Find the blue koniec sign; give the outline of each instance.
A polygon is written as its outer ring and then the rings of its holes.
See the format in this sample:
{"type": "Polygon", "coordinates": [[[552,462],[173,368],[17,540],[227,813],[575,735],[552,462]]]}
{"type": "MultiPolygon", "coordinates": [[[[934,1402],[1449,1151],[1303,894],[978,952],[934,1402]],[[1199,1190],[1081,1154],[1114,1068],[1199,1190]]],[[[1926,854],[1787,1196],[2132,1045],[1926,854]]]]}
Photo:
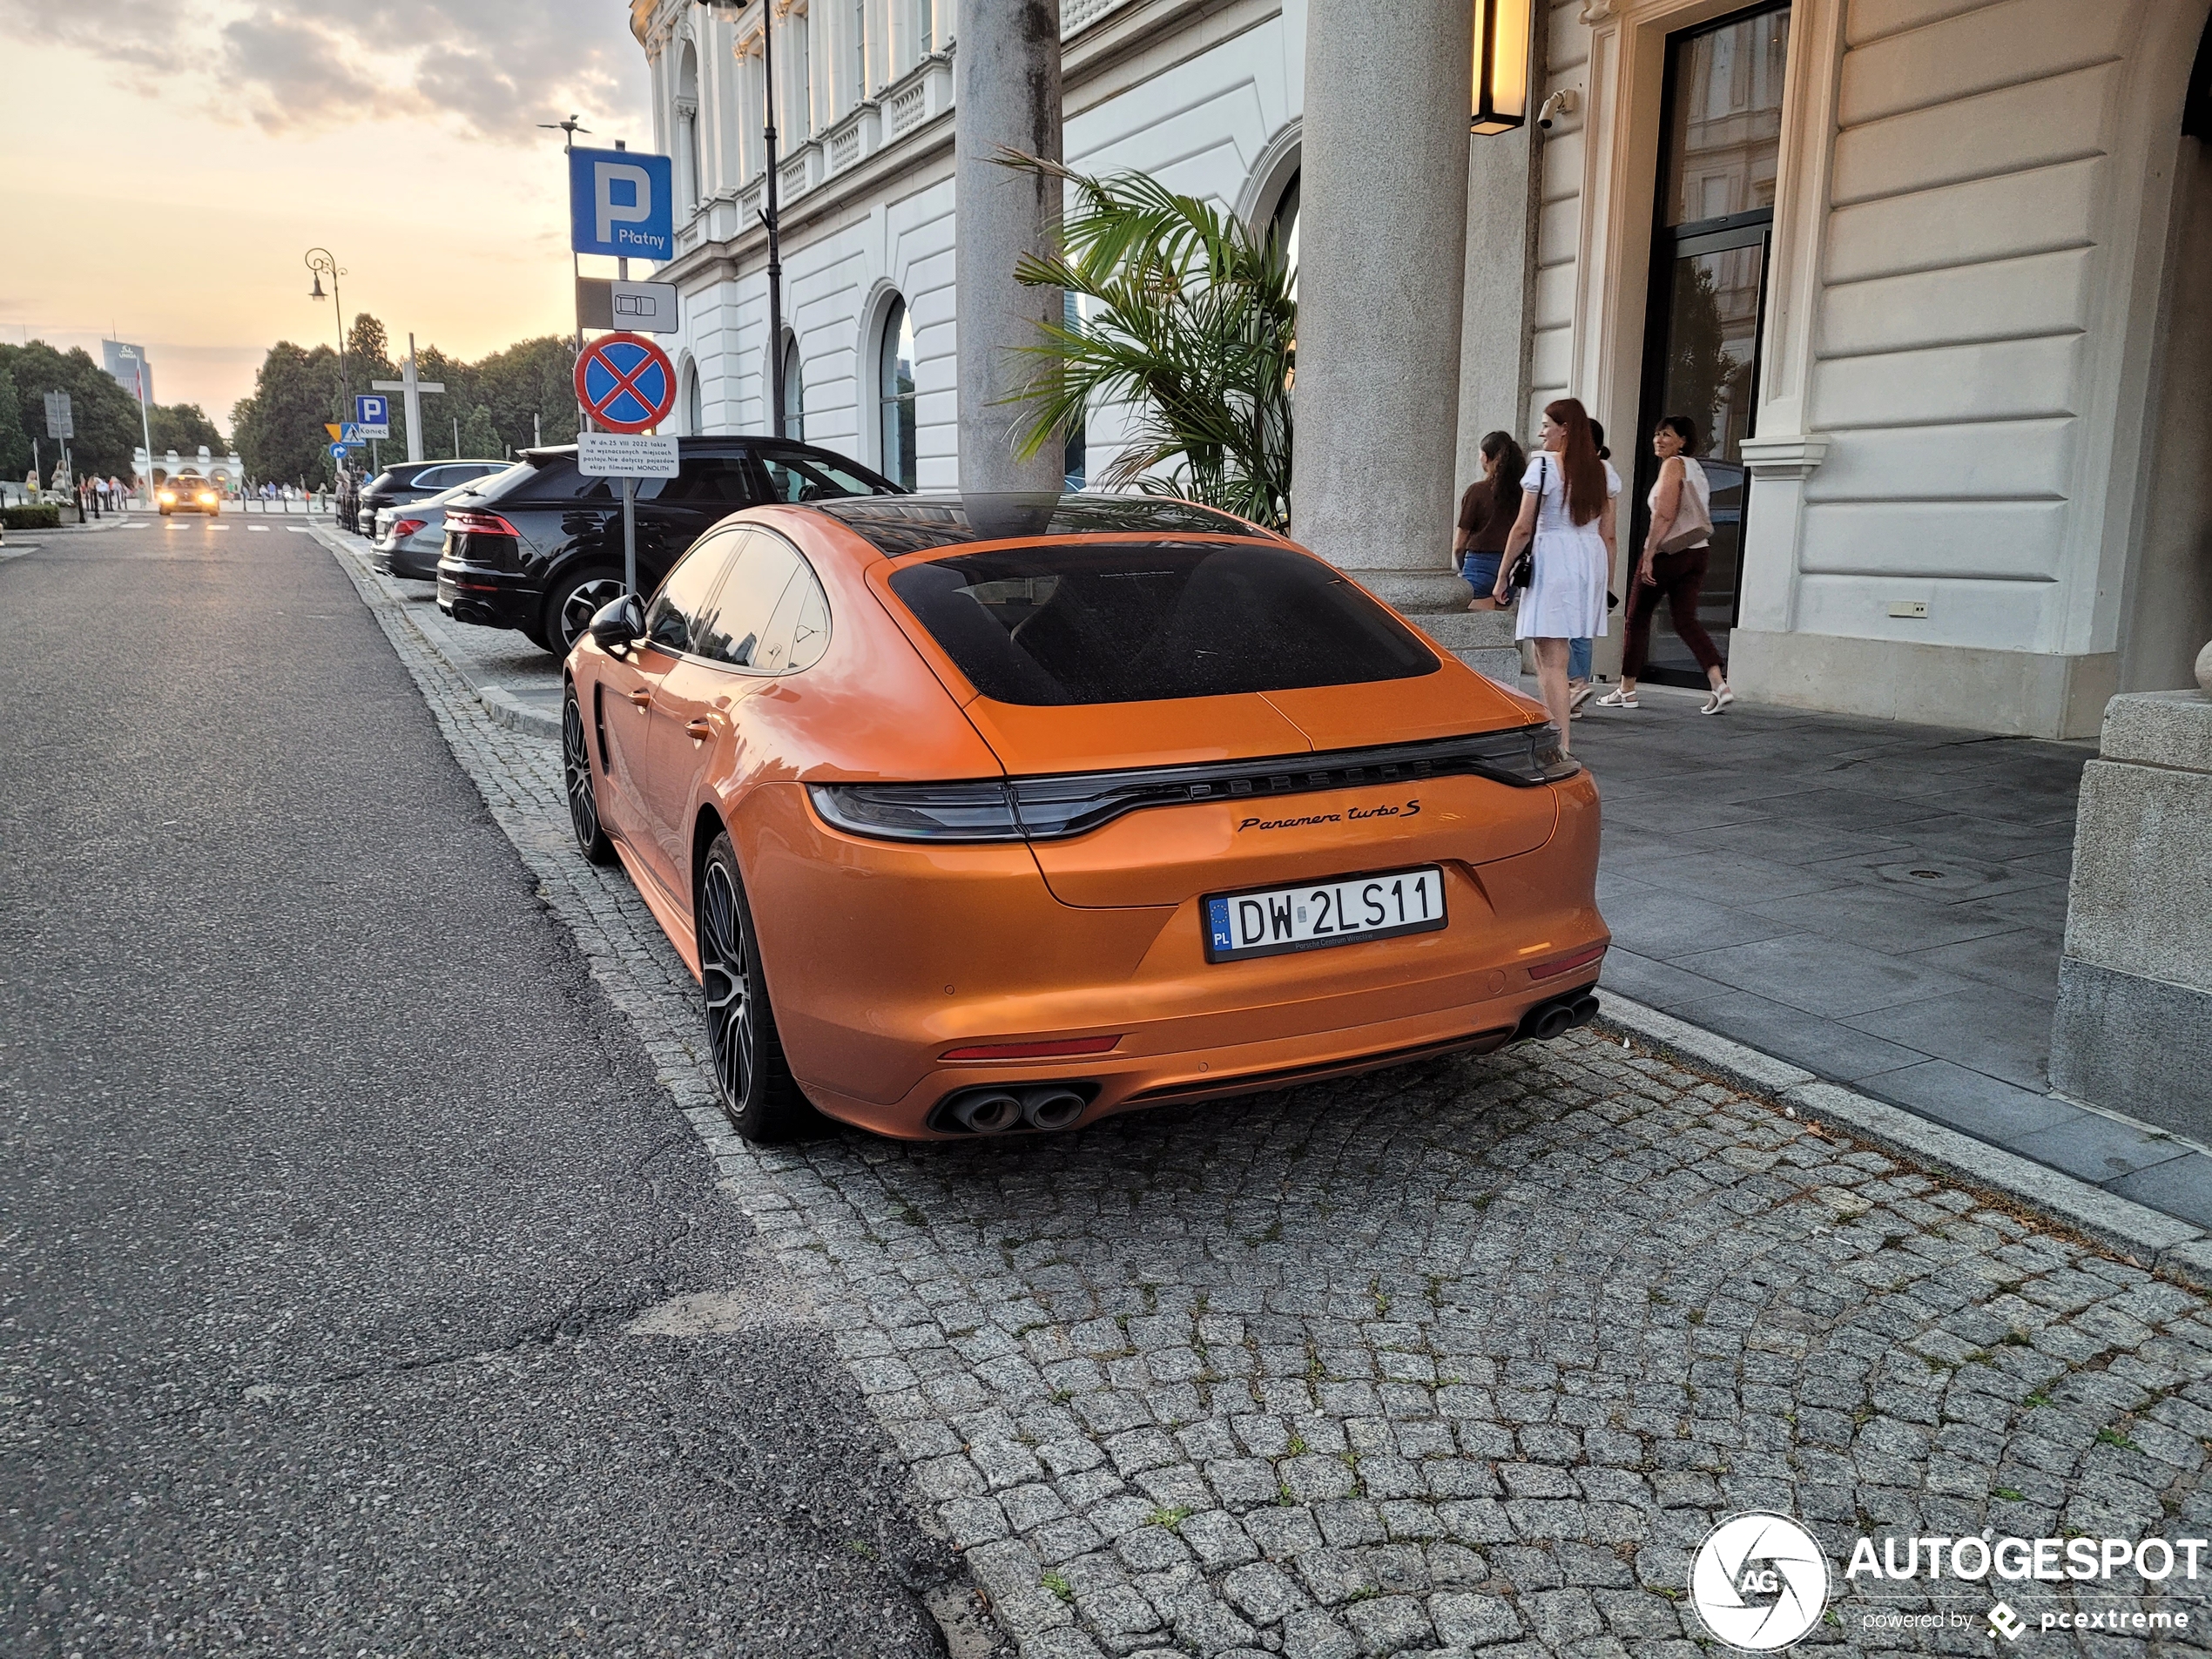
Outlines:
{"type": "Polygon", "coordinates": [[[572,246],[577,253],[664,262],[673,258],[671,162],[668,157],[631,152],[577,149],[570,152],[572,246]]]}

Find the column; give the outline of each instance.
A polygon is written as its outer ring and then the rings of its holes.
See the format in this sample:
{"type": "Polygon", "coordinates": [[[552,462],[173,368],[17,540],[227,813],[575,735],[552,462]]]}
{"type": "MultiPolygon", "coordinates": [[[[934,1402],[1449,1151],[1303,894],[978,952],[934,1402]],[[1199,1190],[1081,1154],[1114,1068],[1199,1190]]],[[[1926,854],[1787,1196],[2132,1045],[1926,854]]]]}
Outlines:
{"type": "Polygon", "coordinates": [[[1292,535],[1400,608],[1414,613],[1464,612],[1468,590],[1447,568],[1453,518],[1472,81],[1472,9],[1466,0],[1310,0],[1306,26],[1300,217],[1301,260],[1292,535]]]}
{"type": "Polygon", "coordinates": [[[1062,156],[1062,88],[1059,0],[958,0],[954,78],[955,125],[955,263],[959,477],[963,492],[1011,491],[1060,492],[1064,474],[1061,449],[1050,443],[1028,462],[1015,459],[1013,435],[1022,422],[1022,407],[1001,402],[1034,371],[1008,348],[1038,342],[1040,324],[1062,319],[1062,290],[1023,287],[1013,277],[1018,258],[1049,247],[1062,215],[1062,188],[1056,182],[1007,169],[994,159],[1008,149],[1057,161],[1062,156]]]}

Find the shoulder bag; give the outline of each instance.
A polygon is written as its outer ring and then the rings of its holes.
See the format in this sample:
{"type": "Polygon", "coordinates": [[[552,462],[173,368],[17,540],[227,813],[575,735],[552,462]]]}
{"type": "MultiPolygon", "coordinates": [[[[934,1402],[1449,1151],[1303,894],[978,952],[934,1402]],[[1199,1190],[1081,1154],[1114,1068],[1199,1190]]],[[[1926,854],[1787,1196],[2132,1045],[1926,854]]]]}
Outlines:
{"type": "MultiPolygon", "coordinates": [[[[1532,529],[1530,541],[1514,562],[1507,578],[1508,590],[1527,590],[1533,583],[1533,558],[1535,534],[1532,529]]],[[[1540,482],[1538,491],[1540,497],[1539,516],[1541,517],[1542,493],[1548,484],[1548,455],[1540,454],[1540,482]]]]}
{"type": "MultiPolygon", "coordinates": [[[[1684,472],[1674,526],[1668,536],[1657,544],[1656,552],[1662,554],[1678,553],[1710,543],[1713,527],[1708,500],[1710,484],[1705,490],[1693,489],[1689,469],[1697,463],[1684,456],[1684,472]]],[[[1699,478],[1704,477],[1700,467],[1699,478]]]]}

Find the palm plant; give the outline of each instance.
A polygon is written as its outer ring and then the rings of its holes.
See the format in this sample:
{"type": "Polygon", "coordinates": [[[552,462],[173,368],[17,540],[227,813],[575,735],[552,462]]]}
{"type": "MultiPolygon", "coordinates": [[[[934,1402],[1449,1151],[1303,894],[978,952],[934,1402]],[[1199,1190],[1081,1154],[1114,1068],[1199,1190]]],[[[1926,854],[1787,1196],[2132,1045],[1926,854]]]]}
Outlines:
{"type": "Polygon", "coordinates": [[[1055,179],[1074,190],[1055,253],[1023,256],[1015,274],[1024,286],[1055,286],[1090,300],[1081,322],[1040,324],[1041,340],[1018,347],[1035,371],[1010,401],[1030,408],[1015,439],[1024,458],[1064,439],[1094,403],[1121,403],[1129,410],[1125,446],[1101,478],[1107,484],[1190,498],[1278,529],[1288,525],[1291,502],[1295,273],[1271,230],[1257,237],[1235,217],[1135,172],[1091,178],[1050,161],[1008,152],[1003,165],[1055,179]]]}

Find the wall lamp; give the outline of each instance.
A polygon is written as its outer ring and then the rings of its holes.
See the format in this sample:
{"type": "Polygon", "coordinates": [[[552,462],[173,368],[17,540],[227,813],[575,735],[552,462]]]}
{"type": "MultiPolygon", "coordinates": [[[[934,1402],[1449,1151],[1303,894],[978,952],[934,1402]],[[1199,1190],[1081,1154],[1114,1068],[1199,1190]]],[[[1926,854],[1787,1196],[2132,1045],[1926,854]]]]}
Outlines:
{"type": "Polygon", "coordinates": [[[1521,127],[1527,120],[1530,74],[1532,0],[1475,0],[1473,73],[1474,106],[1469,130],[1475,135],[1495,135],[1521,127]]]}

